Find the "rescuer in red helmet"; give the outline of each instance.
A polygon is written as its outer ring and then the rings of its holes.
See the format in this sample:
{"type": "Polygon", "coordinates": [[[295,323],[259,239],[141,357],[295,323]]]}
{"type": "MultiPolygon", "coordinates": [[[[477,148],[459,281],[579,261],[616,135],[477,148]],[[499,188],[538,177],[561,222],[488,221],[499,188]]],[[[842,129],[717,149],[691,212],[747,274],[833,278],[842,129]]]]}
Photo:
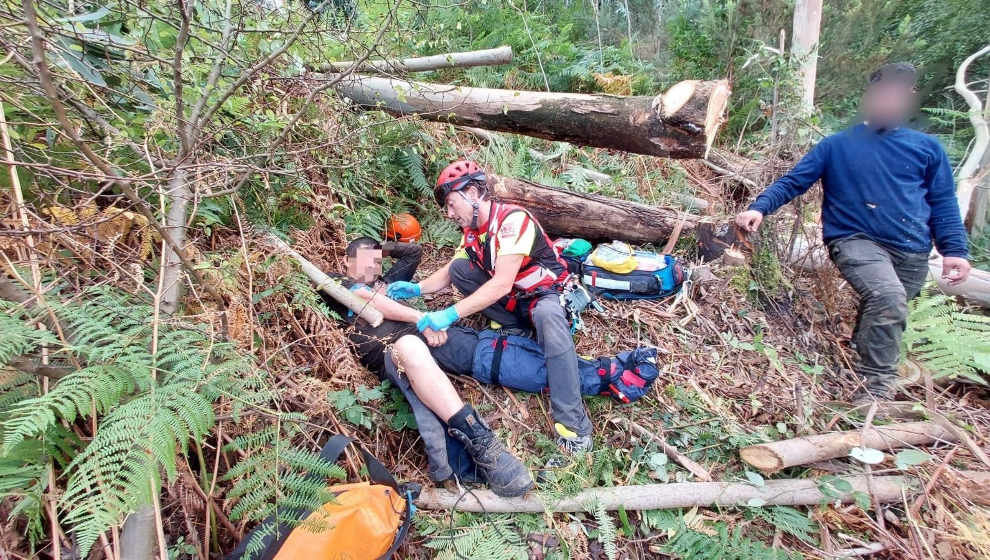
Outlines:
{"type": "Polygon", "coordinates": [[[445,330],[460,318],[479,312],[508,332],[534,332],[545,353],[555,431],[559,448],[572,455],[592,448],[592,426],[581,397],[578,364],[568,319],[560,301],[560,295],[567,268],[537,220],[524,208],[495,201],[491,196],[488,175],[473,162],[461,159],[450,164],[441,172],[434,190],[436,201],[463,231],[461,247],[449,263],[419,283],[397,281],[390,284],[387,293],[390,298],[401,299],[434,292],[453,285],[467,297],[444,310],[428,313],[416,323],[419,329],[445,330]]]}

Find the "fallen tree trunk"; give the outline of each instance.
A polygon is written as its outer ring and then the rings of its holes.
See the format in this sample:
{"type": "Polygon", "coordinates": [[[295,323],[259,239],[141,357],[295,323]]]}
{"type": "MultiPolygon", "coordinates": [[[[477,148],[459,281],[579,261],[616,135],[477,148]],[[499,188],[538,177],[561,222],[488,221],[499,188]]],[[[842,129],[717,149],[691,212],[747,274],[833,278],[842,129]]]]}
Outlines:
{"type": "MultiPolygon", "coordinates": [[[[425,509],[496,513],[517,513],[570,512],[585,511],[600,503],[606,510],[645,510],[724,506],[769,505],[816,505],[824,501],[853,502],[853,492],[860,491],[871,495],[880,503],[901,502],[903,490],[909,494],[921,487],[913,477],[901,476],[874,476],[868,483],[866,475],[841,477],[852,485],[852,491],[842,494],[835,500],[824,495],[819,489],[819,481],[815,479],[769,480],[761,487],[745,483],[709,482],[694,482],[625,486],[589,489],[556,502],[545,501],[535,492],[523,497],[503,498],[497,496],[489,490],[477,490],[463,495],[435,488],[425,489],[415,503],[417,507],[425,509]]],[[[990,473],[978,473],[989,483],[990,473]]]]}
{"type": "MultiPolygon", "coordinates": [[[[986,308],[990,308],[990,271],[972,269],[966,281],[955,285],[951,284],[942,277],[942,256],[934,255],[929,261],[929,280],[934,281],[940,290],[949,295],[958,296],[986,308]]],[[[830,261],[824,246],[820,243],[809,241],[804,235],[800,235],[795,238],[795,243],[790,254],[784,259],[789,266],[809,272],[820,270],[826,266],[830,261]]]]}
{"type": "Polygon", "coordinates": [[[787,467],[812,463],[847,456],[853,447],[864,447],[885,450],[890,450],[907,446],[927,445],[939,441],[953,442],[958,440],[953,433],[939,424],[928,422],[913,422],[870,427],[866,430],[859,430],[829,433],[783,440],[745,447],[740,450],[740,457],[747,463],[765,472],[771,473],[787,467]]]}
{"type": "Polygon", "coordinates": [[[335,86],[338,92],[362,106],[401,115],[417,114],[426,119],[473,127],[510,132],[576,144],[671,158],[699,158],[706,154],[723,119],[730,90],[727,81],[682,81],[657,97],[600,95],[522,91],[465,87],[356,75],[342,81],[335,86]]]}
{"type": "Polygon", "coordinates": [[[493,183],[493,192],[497,199],[524,207],[532,213],[550,235],[566,237],[578,237],[593,241],[618,239],[634,243],[657,243],[667,238],[680,220],[685,219],[682,231],[692,230],[698,224],[699,218],[669,209],[601,196],[572,192],[519,179],[499,177],[493,183]]]}
{"type": "Polygon", "coordinates": [[[337,73],[349,71],[375,73],[396,73],[430,71],[446,68],[465,68],[470,67],[507,64],[512,61],[513,53],[510,46],[503,46],[492,49],[459,52],[412,58],[369,61],[362,63],[355,68],[356,61],[349,61],[326,63],[319,66],[316,71],[327,73],[337,73]]]}
{"type": "Polygon", "coordinates": [[[972,269],[966,281],[955,285],[951,284],[942,277],[942,259],[939,255],[929,260],[929,278],[935,280],[940,290],[947,294],[962,297],[986,308],[990,308],[990,272],[977,269],[972,269]]]}

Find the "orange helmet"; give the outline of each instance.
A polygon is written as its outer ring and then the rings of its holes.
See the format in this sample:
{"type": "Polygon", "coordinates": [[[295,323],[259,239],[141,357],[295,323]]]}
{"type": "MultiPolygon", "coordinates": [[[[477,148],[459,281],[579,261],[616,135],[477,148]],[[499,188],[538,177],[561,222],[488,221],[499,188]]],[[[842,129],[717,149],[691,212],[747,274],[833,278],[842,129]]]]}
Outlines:
{"type": "Polygon", "coordinates": [[[445,205],[447,196],[452,192],[460,191],[471,185],[484,189],[486,182],[486,176],[476,163],[468,160],[459,160],[451,163],[442,170],[438,178],[434,193],[438,205],[442,207],[445,205]]]}
{"type": "Polygon", "coordinates": [[[417,219],[409,213],[399,213],[391,216],[387,224],[385,234],[385,239],[404,242],[415,242],[419,240],[422,232],[421,227],[417,219]]]}

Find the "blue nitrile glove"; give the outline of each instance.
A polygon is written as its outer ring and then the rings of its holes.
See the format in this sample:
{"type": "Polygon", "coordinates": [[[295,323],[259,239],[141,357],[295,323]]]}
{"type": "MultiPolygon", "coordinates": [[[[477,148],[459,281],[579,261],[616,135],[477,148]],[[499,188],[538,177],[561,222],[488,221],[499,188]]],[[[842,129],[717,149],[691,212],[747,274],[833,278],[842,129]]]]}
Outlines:
{"type": "Polygon", "coordinates": [[[386,292],[387,297],[397,300],[407,299],[421,295],[421,288],[419,284],[406,281],[397,281],[388,285],[386,292]]]}
{"type": "Polygon", "coordinates": [[[441,311],[437,311],[428,313],[421,318],[417,323],[418,330],[422,332],[428,328],[438,331],[445,330],[460,318],[455,306],[451,306],[441,311]]]}

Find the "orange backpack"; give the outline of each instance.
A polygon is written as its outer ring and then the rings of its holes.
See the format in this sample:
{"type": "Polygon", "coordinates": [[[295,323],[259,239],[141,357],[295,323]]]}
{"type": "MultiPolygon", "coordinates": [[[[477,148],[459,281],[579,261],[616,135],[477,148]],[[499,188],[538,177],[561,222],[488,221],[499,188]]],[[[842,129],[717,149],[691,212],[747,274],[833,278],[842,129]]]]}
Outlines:
{"type": "MultiPolygon", "coordinates": [[[[272,531],[273,520],[268,519],[243,538],[235,550],[227,556],[225,560],[314,560],[346,558],[350,560],[386,560],[392,557],[407,535],[415,509],[412,502],[418,495],[421,487],[417,484],[399,485],[379,460],[359,446],[354,444],[362,456],[368,471],[370,481],[336,485],[329,488],[334,496],[334,500],[311,512],[295,528],[280,523],[276,531],[272,531]],[[261,553],[249,555],[246,549],[254,534],[258,531],[268,533],[262,538],[263,548],[261,553]]],[[[352,439],[336,434],[330,438],[319,454],[328,462],[336,462],[352,439]]]]}

